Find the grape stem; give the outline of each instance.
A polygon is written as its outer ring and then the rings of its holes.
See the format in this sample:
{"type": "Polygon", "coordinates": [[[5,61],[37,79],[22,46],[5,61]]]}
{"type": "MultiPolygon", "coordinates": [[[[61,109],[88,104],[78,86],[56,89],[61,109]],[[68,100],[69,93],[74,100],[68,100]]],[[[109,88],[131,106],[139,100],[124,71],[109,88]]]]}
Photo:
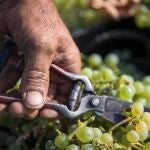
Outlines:
{"type": "Polygon", "coordinates": [[[88,124],[94,121],[95,119],[95,117],[93,116],[91,117],[87,120],[83,122],[82,123],[79,119],[78,122],[78,126],[69,136],[70,141],[75,135],[77,131],[79,128],[87,126],[87,124],[88,124]]]}
{"type": "Polygon", "coordinates": [[[109,132],[111,132],[120,126],[130,121],[131,120],[133,119],[129,117],[130,118],[127,118],[115,125],[111,128],[110,127],[109,132]]]}
{"type": "Polygon", "coordinates": [[[143,150],[134,144],[131,144],[131,148],[132,147],[137,150],[143,150]]]}

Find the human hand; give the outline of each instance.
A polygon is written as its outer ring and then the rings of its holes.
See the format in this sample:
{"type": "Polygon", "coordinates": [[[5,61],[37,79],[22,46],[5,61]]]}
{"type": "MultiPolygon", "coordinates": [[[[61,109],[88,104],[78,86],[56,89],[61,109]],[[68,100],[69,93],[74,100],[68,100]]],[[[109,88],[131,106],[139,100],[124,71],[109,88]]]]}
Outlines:
{"type": "Polygon", "coordinates": [[[118,20],[119,19],[125,17],[129,17],[134,15],[136,7],[137,7],[140,2],[140,0],[89,0],[89,3],[91,7],[99,11],[103,11],[105,12],[114,19],[118,20]]]}
{"type": "MultiPolygon", "coordinates": [[[[23,51],[25,59],[25,67],[22,75],[21,88],[22,97],[24,102],[25,106],[20,103],[13,103],[10,105],[10,109],[13,113],[17,114],[31,116],[29,117],[33,118],[40,112],[36,109],[41,109],[45,102],[48,92],[51,96],[54,94],[50,94],[53,88],[51,90],[52,84],[51,83],[57,75],[55,73],[53,78],[49,73],[49,69],[52,62],[62,68],[70,72],[79,73],[81,65],[80,58],[80,54],[78,49],[73,41],[69,32],[65,26],[63,22],[59,16],[54,4],[53,4],[52,0],[24,0],[20,1],[16,0],[8,0],[3,2],[0,6],[0,22],[3,22],[0,25],[0,41],[3,41],[3,36],[6,32],[10,34],[17,45],[17,47],[23,51]],[[48,90],[49,86],[51,88],[48,90]]],[[[9,83],[14,83],[18,78],[12,78],[10,77],[12,73],[10,75],[9,69],[5,69],[0,77],[0,92],[4,92],[13,85],[9,83]],[[6,76],[10,79],[5,80],[1,80],[5,77],[5,74],[9,74],[6,76]]],[[[40,113],[47,117],[47,110],[42,110],[40,113]]],[[[0,107],[5,109],[6,105],[2,104],[1,103],[0,107]]],[[[52,113],[48,113],[49,117],[53,117],[52,113]]],[[[66,86],[67,83],[63,79],[63,83],[66,86]]],[[[56,78],[59,80],[55,80],[59,83],[60,78],[56,78]]],[[[59,98],[55,100],[57,101],[64,98],[59,98]]],[[[53,98],[49,97],[49,101],[53,98]]],[[[65,94],[62,89],[63,94],[65,94]]],[[[63,85],[63,89],[65,89],[63,85]]]]}

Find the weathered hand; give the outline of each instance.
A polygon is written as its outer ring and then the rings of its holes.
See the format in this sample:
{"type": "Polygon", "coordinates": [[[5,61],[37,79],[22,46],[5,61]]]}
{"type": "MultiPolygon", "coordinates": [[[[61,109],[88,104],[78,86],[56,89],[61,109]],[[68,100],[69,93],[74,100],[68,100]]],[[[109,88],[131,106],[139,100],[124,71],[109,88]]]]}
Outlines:
{"type": "MultiPolygon", "coordinates": [[[[22,95],[26,109],[22,104],[18,103],[14,103],[10,105],[11,111],[17,114],[29,114],[29,116],[36,116],[39,111],[34,109],[41,109],[44,104],[47,95],[51,90],[48,91],[49,84],[50,82],[50,87],[52,86],[51,82],[53,77],[49,75],[49,69],[52,62],[66,70],[72,72],[76,73],[80,72],[81,63],[80,60],[80,54],[78,49],[72,39],[69,32],[59,16],[54,4],[53,4],[52,0],[15,0],[5,0],[0,6],[0,22],[2,22],[0,25],[0,39],[2,42],[4,33],[9,33],[17,44],[17,47],[23,51],[25,58],[25,68],[22,76],[21,89],[22,95]]],[[[17,79],[12,78],[13,81],[10,80],[8,81],[0,79],[0,91],[3,92],[10,88],[10,83],[17,79]]],[[[47,114],[44,109],[40,114],[47,114]]],[[[5,75],[10,72],[5,71],[5,75]]],[[[4,105],[2,104],[2,105],[4,109],[4,105]]],[[[57,82],[60,80],[56,80],[57,82]]],[[[3,75],[4,78],[4,72],[3,75]]]]}
{"type": "Polygon", "coordinates": [[[101,11],[103,11],[110,15],[113,19],[119,19],[123,17],[126,17],[133,16],[135,11],[136,6],[140,3],[140,0],[89,0],[90,6],[95,9],[101,11]]]}

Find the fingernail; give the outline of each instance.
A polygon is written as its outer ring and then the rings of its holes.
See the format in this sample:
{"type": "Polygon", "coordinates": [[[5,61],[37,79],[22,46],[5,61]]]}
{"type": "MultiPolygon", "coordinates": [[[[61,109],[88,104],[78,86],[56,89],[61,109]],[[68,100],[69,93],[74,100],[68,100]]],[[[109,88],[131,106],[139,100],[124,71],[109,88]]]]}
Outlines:
{"type": "Polygon", "coordinates": [[[24,100],[25,104],[28,108],[35,109],[39,109],[43,106],[44,102],[44,100],[43,96],[40,92],[34,91],[30,91],[25,94],[25,99],[24,100]]]}

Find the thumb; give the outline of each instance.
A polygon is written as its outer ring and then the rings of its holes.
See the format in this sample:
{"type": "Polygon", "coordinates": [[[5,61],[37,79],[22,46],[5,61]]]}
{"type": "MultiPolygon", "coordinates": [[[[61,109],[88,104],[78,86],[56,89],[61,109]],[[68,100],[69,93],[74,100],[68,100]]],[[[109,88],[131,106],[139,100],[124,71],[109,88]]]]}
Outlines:
{"type": "Polygon", "coordinates": [[[30,48],[29,47],[26,51],[25,49],[25,68],[22,77],[21,89],[23,97],[24,104],[25,104],[27,108],[34,109],[39,109],[44,105],[48,90],[49,82],[49,71],[50,65],[52,61],[54,54],[55,53],[50,50],[48,49],[49,50],[40,47],[40,49],[35,48],[34,50],[30,48]]]}

